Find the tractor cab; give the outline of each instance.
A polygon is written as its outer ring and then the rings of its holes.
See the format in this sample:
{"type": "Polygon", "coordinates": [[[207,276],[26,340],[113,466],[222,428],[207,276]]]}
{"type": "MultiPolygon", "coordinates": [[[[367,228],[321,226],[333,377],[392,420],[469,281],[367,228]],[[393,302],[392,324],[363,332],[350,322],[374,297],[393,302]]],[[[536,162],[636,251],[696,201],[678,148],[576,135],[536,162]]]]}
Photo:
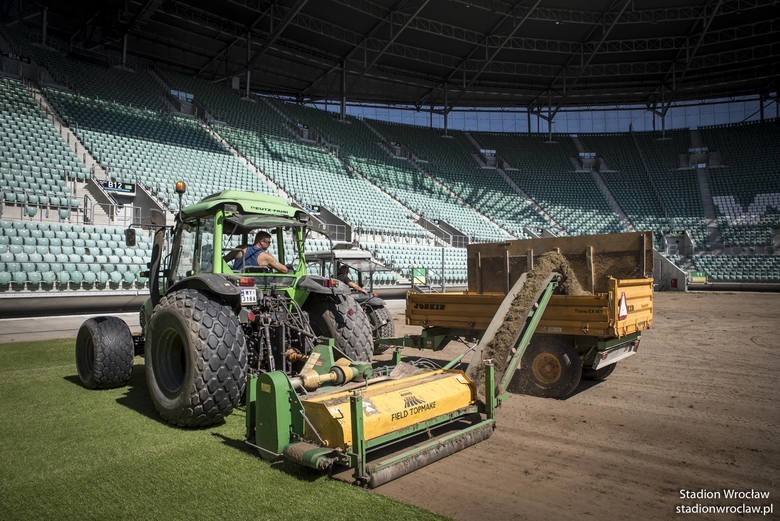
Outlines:
{"type": "MultiPolygon", "coordinates": [[[[324,250],[308,252],[304,256],[310,273],[318,273],[323,276],[335,276],[340,266],[346,266],[349,270],[349,278],[372,294],[376,283],[375,278],[376,274],[386,272],[392,272],[392,269],[375,259],[369,251],[360,248],[351,244],[337,244],[330,250],[324,250]]],[[[362,295],[356,295],[356,299],[360,299],[362,295]]]]}
{"type": "Polygon", "coordinates": [[[350,279],[366,290],[367,294],[356,291],[351,291],[353,299],[361,306],[371,323],[372,333],[375,343],[375,353],[380,353],[388,347],[381,342],[381,338],[388,338],[394,336],[395,328],[385,301],[377,296],[374,291],[376,273],[391,272],[391,268],[376,260],[369,251],[361,249],[351,244],[337,244],[330,250],[322,250],[305,253],[305,259],[309,273],[318,273],[323,277],[335,277],[340,266],[347,266],[350,279]]]}
{"type": "Polygon", "coordinates": [[[259,193],[227,190],[208,196],[196,204],[180,209],[173,228],[159,227],[155,235],[149,273],[151,304],[156,304],[161,296],[184,281],[195,278],[205,280],[203,275],[214,274],[222,275],[235,284],[242,287],[242,303],[254,302],[256,292],[243,287],[265,290],[284,290],[293,298],[297,286],[306,276],[306,264],[303,256],[304,242],[313,222],[304,210],[290,205],[278,197],[259,193]],[[272,242],[268,250],[278,262],[287,268],[287,274],[266,267],[252,266],[236,261],[248,245],[252,245],[259,230],[270,234],[272,242]]]}

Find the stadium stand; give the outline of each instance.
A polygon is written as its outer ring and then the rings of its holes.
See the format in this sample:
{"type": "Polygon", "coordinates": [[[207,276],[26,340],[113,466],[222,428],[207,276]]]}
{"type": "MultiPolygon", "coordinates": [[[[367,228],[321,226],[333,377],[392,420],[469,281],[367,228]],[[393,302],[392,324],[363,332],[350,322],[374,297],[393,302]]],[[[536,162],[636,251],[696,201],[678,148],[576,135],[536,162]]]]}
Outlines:
{"type": "Polygon", "coordinates": [[[713,200],[718,216],[718,222],[725,245],[731,247],[765,247],[772,246],[774,231],[780,224],[780,126],[776,121],[771,123],[702,128],[700,133],[711,154],[717,154],[720,165],[709,164],[713,200]]]}
{"type": "MultiPolygon", "coordinates": [[[[2,181],[3,203],[16,206],[24,210],[18,216],[34,217],[40,209],[57,211],[62,218],[69,219],[72,211],[81,205],[72,188],[73,180],[84,180],[88,174],[45,117],[23,85],[15,80],[4,78],[0,82],[0,174],[2,181]]],[[[5,208],[5,214],[9,213],[10,208],[5,208]]]]}
{"type": "MultiPolygon", "coordinates": [[[[491,228],[486,228],[483,220],[463,222],[463,204],[455,211],[438,202],[448,203],[453,200],[452,195],[443,192],[442,185],[447,187],[466,203],[519,236],[523,226],[541,226],[543,222],[511,189],[494,169],[480,169],[470,150],[471,146],[461,132],[453,134],[454,141],[441,138],[438,132],[419,128],[403,132],[404,144],[419,156],[428,158],[427,164],[417,163],[415,167],[405,158],[394,157],[389,143],[395,138],[381,139],[363,122],[354,118],[338,121],[335,114],[289,103],[278,103],[279,108],[297,120],[316,128],[329,143],[338,145],[339,156],[369,179],[379,179],[383,186],[392,185],[398,176],[405,181],[393,187],[392,195],[420,213],[435,219],[443,219],[472,237],[490,239],[503,236],[491,228]],[[418,184],[410,191],[409,180],[420,177],[421,172],[432,178],[422,181],[423,192],[418,184]],[[386,168],[391,170],[390,176],[383,175],[386,168]]],[[[387,135],[395,135],[392,129],[385,129],[379,122],[371,122],[372,126],[383,129],[387,135]]]]}
{"type": "Polygon", "coordinates": [[[425,270],[426,284],[431,285],[440,285],[443,279],[445,285],[463,285],[467,284],[466,253],[465,248],[423,246],[406,244],[368,243],[362,243],[363,247],[403,276],[411,280],[413,275],[412,270],[417,267],[425,270]]]}
{"type": "MultiPolygon", "coordinates": [[[[678,265],[708,272],[712,281],[778,281],[776,246],[780,216],[780,131],[777,122],[666,131],[663,140],[655,133],[555,135],[552,143],[544,136],[451,131],[444,137],[441,130],[351,118],[341,121],[328,112],[277,99],[242,100],[237,91],[167,71],[159,74],[174,91],[192,94],[195,117],[173,113],[155,73],[127,70],[74,60],[56,51],[21,41],[16,50],[45,68],[54,82],[42,91],[64,121],[115,181],[140,183],[170,209],[176,209],[173,182],[184,177],[190,186],[183,204],[190,204],[218,190],[233,188],[273,193],[279,188],[305,208],[325,207],[352,225],[359,242],[396,271],[377,275],[381,285],[412,278],[412,268],[426,268],[431,284],[463,285],[466,281],[464,248],[445,247],[416,221],[420,216],[439,226],[449,225],[473,241],[492,241],[524,236],[524,228],[552,227],[516,189],[530,197],[567,234],[584,234],[623,231],[612,197],[636,228],[656,231],[656,248],[663,249],[662,234],[686,230],[695,239],[695,257],[669,256],[678,265]],[[707,219],[713,206],[726,254],[718,254],[719,244],[708,244],[707,219]],[[259,176],[219,143],[221,137],[263,174],[259,176]],[[707,174],[713,202],[702,200],[701,171],[707,174]],[[486,164],[480,150],[496,150],[497,166],[486,164]],[[597,160],[586,166],[578,155],[582,151],[595,153],[597,160]]],[[[0,93],[0,174],[3,204],[0,225],[0,291],[37,291],[145,289],[139,274],[149,255],[148,237],[136,249],[125,248],[119,228],[76,224],[80,202],[74,189],[92,176],[53,128],[26,86],[17,80],[2,77],[0,93]],[[56,218],[40,218],[53,209],[56,218]]],[[[328,247],[315,241],[310,247],[328,247]]]]}
{"type": "Polygon", "coordinates": [[[588,172],[575,172],[577,151],[569,136],[556,135],[554,141],[549,142],[543,137],[514,136],[503,134],[474,133],[481,146],[497,150],[497,154],[512,167],[506,170],[507,175],[558,223],[570,234],[595,233],[607,233],[621,230],[620,224],[588,172]]]}
{"type": "Polygon", "coordinates": [[[392,200],[360,176],[348,171],[339,159],[315,143],[307,143],[295,138],[284,117],[265,103],[243,101],[230,89],[216,87],[192,80],[183,80],[177,75],[165,75],[174,87],[194,94],[195,100],[217,120],[212,122],[213,128],[266,175],[304,206],[310,208],[324,206],[344,219],[359,233],[393,234],[411,237],[429,237],[428,233],[410,218],[411,212],[392,200]]]}
{"type": "Polygon", "coordinates": [[[160,86],[147,71],[136,72],[106,65],[102,66],[76,60],[68,59],[59,51],[38,45],[26,44],[24,39],[19,39],[20,44],[17,49],[18,55],[28,57],[47,69],[56,84],[82,96],[98,100],[114,102],[164,113],[169,110],[162,97],[163,93],[160,86]]]}
{"type": "Polygon", "coordinates": [[[35,292],[128,289],[145,289],[149,281],[140,275],[145,268],[151,252],[151,240],[146,233],[139,233],[136,246],[132,247],[125,245],[123,228],[111,226],[95,226],[67,223],[37,222],[14,220],[0,220],[0,291],[35,292]]]}
{"type": "Polygon", "coordinates": [[[382,182],[395,183],[394,195],[409,204],[426,217],[435,221],[443,220],[475,240],[490,241],[508,238],[510,234],[500,228],[494,222],[483,217],[486,215],[507,223],[507,227],[521,235],[521,226],[538,224],[540,218],[521,222],[522,212],[516,212],[514,208],[524,208],[526,203],[518,196],[513,207],[500,201],[509,190],[509,186],[500,187],[506,192],[496,188],[504,182],[493,172],[486,173],[479,169],[462,141],[456,142],[451,138],[442,137],[439,130],[373,121],[372,125],[383,135],[388,143],[401,143],[418,158],[416,169],[429,175],[433,182],[426,181],[409,186],[415,176],[406,175],[400,182],[392,178],[385,177],[382,182]],[[501,217],[501,207],[507,208],[507,212],[501,217]],[[480,214],[475,210],[482,210],[484,214],[480,214]]]}
{"type": "Polygon", "coordinates": [[[527,172],[568,171],[573,168],[570,158],[576,157],[577,152],[572,141],[568,136],[556,135],[554,141],[548,141],[546,136],[539,136],[515,135],[502,133],[472,132],[472,136],[486,149],[494,149],[500,157],[510,165],[512,169],[527,172]]]}
{"type": "Polygon", "coordinates": [[[777,282],[780,278],[780,255],[736,255],[720,254],[716,255],[702,254],[693,256],[697,268],[707,273],[711,281],[718,282],[777,282]]]}
{"type": "MultiPolygon", "coordinates": [[[[665,197],[668,186],[663,182],[659,183],[655,181],[670,172],[666,165],[666,161],[660,160],[654,150],[652,155],[641,153],[638,143],[643,142],[649,147],[656,146],[653,134],[629,134],[580,135],[579,139],[587,151],[594,152],[598,159],[600,174],[629,218],[638,229],[655,231],[657,241],[666,232],[677,227],[687,228],[691,223],[695,224],[698,230],[695,236],[703,238],[706,227],[703,217],[703,210],[691,215],[687,204],[683,206],[685,214],[680,215],[676,206],[669,207],[666,203],[670,200],[672,205],[676,205],[680,196],[693,198],[695,202],[698,198],[698,192],[678,192],[665,197]],[[653,160],[644,160],[653,156],[653,160]]],[[[696,208],[701,208],[700,202],[696,208]]]]}
{"type": "Polygon", "coordinates": [[[695,170],[687,169],[683,169],[664,173],[656,173],[652,178],[662,205],[669,220],[669,225],[672,230],[687,230],[696,242],[699,247],[709,247],[706,240],[707,230],[701,196],[695,170]]]}
{"type": "MultiPolygon", "coordinates": [[[[646,170],[651,173],[666,172],[680,168],[689,168],[688,152],[692,144],[689,129],[678,129],[676,130],[669,130],[662,134],[658,132],[634,132],[630,135],[634,138],[635,147],[638,148],[642,165],[634,166],[646,166],[646,170]]],[[[626,144],[629,148],[631,144],[626,144]]]]}
{"type": "Polygon", "coordinates": [[[177,203],[173,188],[176,180],[185,179],[190,186],[183,203],[191,204],[220,189],[246,189],[270,193],[274,190],[223,148],[194,119],[168,114],[162,114],[117,103],[97,100],[54,89],[47,89],[46,94],[57,108],[66,122],[90,151],[105,167],[113,180],[140,183],[148,188],[158,199],[174,209],[177,203]]]}

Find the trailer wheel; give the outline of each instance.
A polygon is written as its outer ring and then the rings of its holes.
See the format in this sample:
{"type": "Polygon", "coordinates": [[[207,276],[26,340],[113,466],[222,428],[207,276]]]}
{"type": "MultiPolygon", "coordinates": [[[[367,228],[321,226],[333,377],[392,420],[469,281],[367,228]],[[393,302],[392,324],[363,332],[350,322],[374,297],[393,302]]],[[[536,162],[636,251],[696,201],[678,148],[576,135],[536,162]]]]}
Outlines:
{"type": "Polygon", "coordinates": [[[233,311],[228,305],[194,289],[182,289],[165,295],[153,312],[147,328],[146,355],[146,377],[150,395],[159,414],[170,423],[186,427],[201,427],[218,423],[239,404],[246,377],[247,353],[245,336],[233,311]]]}
{"type": "Polygon", "coordinates": [[[561,399],[566,397],[574,391],[580,382],[583,370],[581,358],[574,348],[570,340],[563,337],[541,335],[534,339],[523,356],[520,368],[510,384],[510,390],[536,396],[561,399]]]}
{"type": "Polygon", "coordinates": [[[583,378],[588,380],[601,381],[605,380],[609,376],[610,376],[615,369],[617,364],[614,363],[607,366],[597,369],[593,369],[592,367],[584,368],[583,371],[583,378]]]}
{"type": "Polygon", "coordinates": [[[333,338],[337,347],[353,360],[358,361],[371,362],[373,358],[373,343],[371,323],[363,308],[349,295],[327,295],[311,294],[304,307],[309,314],[310,323],[316,335],[333,338]]]}
{"type": "Polygon", "coordinates": [[[123,320],[112,316],[103,316],[88,319],[83,323],[78,332],[76,342],[76,364],[79,377],[85,387],[91,389],[104,389],[120,387],[128,383],[132,374],[134,351],[134,345],[133,338],[127,325],[123,320]]]}
{"type": "MultiPolygon", "coordinates": [[[[392,338],[395,334],[395,330],[393,322],[389,312],[385,306],[377,307],[367,306],[365,309],[372,327],[374,341],[380,338],[392,338]]],[[[373,353],[378,355],[382,353],[392,346],[384,344],[378,345],[375,344],[373,353]]]]}

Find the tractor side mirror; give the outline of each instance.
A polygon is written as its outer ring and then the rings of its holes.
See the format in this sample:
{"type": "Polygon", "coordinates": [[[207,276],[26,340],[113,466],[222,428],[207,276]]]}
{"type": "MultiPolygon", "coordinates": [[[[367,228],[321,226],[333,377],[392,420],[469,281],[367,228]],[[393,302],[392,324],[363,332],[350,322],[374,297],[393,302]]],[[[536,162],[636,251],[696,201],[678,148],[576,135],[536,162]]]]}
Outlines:
{"type": "Polygon", "coordinates": [[[132,247],[136,246],[136,230],[132,228],[127,228],[124,233],[125,235],[125,242],[126,246],[132,247]]]}

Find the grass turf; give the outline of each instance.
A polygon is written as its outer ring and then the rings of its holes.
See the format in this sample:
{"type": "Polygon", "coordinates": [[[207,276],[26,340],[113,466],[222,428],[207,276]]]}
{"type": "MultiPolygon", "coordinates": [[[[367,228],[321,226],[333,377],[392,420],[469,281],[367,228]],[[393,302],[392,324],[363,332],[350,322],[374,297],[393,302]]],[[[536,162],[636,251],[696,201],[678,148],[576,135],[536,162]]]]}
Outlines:
{"type": "Polygon", "coordinates": [[[312,471],[284,463],[268,464],[243,444],[245,416],[243,410],[234,411],[223,424],[208,429],[192,430],[177,429],[162,422],[148,399],[142,361],[138,358],[129,387],[93,392],[81,387],[75,368],[74,340],[0,345],[0,491],[0,517],[3,521],[43,519],[114,520],[284,519],[337,520],[382,519],[443,519],[429,512],[330,479],[312,471]]]}

